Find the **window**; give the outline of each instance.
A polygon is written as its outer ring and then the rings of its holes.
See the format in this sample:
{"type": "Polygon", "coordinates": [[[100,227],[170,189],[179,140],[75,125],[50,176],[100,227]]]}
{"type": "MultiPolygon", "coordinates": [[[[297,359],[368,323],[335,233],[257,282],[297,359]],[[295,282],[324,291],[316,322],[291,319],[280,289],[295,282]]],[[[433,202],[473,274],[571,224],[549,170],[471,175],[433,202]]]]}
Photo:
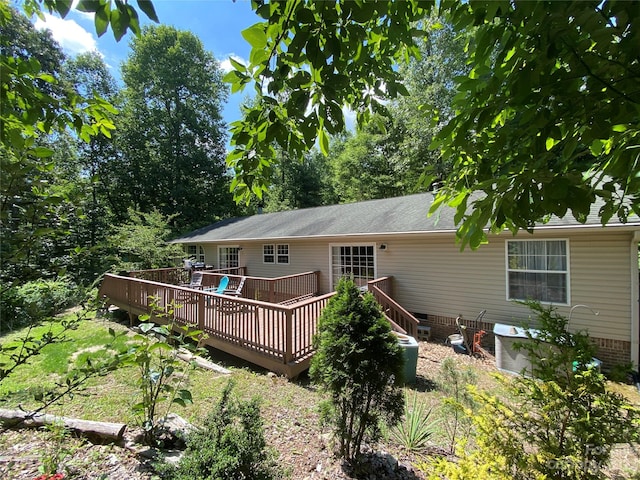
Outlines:
{"type": "Polygon", "coordinates": [[[235,246],[222,246],[218,248],[219,264],[219,268],[223,269],[226,268],[235,268],[239,266],[239,247],[235,246]]]}
{"type": "Polygon", "coordinates": [[[196,262],[205,263],[205,256],[203,247],[198,245],[187,245],[185,248],[185,252],[188,258],[193,258],[196,262]]]}
{"type": "Polygon", "coordinates": [[[275,249],[274,245],[263,245],[263,262],[266,264],[271,264],[275,263],[275,249]]]}
{"type": "Polygon", "coordinates": [[[263,245],[263,262],[266,264],[272,264],[276,263],[281,264],[289,264],[289,245],[285,244],[275,245],[271,244],[269,245],[263,245]]]}
{"type": "Polygon", "coordinates": [[[277,263],[280,264],[289,264],[289,245],[285,244],[281,244],[283,245],[277,245],[277,263]]]}
{"type": "Polygon", "coordinates": [[[369,280],[375,280],[375,249],[373,245],[351,245],[347,246],[331,246],[331,253],[332,288],[335,288],[341,277],[351,277],[358,286],[366,286],[369,280]]]}
{"type": "Polygon", "coordinates": [[[508,290],[507,294],[509,300],[536,300],[541,302],[563,304],[569,304],[568,244],[567,240],[537,240],[533,241],[507,241],[507,276],[508,290]]]}

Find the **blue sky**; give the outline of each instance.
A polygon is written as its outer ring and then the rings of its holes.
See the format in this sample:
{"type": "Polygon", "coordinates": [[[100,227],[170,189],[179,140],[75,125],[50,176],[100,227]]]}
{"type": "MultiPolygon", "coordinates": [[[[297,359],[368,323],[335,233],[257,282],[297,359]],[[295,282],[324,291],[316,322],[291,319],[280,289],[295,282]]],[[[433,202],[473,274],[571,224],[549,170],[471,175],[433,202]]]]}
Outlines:
{"type": "MultiPolygon", "coordinates": [[[[241,31],[261,20],[252,10],[250,1],[241,0],[154,0],[154,5],[161,24],[172,25],[178,29],[191,31],[200,38],[206,50],[212,53],[221,63],[221,67],[225,70],[229,69],[229,57],[233,57],[241,61],[248,59],[250,46],[241,36],[241,31]]],[[[82,52],[96,50],[100,52],[115,78],[119,78],[120,64],[127,58],[132,34],[128,33],[120,42],[116,42],[110,29],[100,39],[96,35],[92,16],[73,10],[63,19],[53,16],[46,15],[46,22],[36,21],[36,27],[49,29],[68,55],[73,56],[82,52]]],[[[250,91],[231,95],[222,114],[228,123],[240,118],[239,105],[250,91]]],[[[139,12],[142,24],[151,23],[142,12],[139,12]]]]}

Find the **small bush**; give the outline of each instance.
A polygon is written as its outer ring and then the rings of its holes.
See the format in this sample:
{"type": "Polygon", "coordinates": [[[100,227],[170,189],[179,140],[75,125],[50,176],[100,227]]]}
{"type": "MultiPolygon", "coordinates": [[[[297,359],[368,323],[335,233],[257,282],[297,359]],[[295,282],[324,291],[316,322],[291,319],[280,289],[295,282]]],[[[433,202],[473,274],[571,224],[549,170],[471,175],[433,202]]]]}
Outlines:
{"type": "Polygon", "coordinates": [[[36,319],[51,316],[60,312],[65,308],[75,303],[78,299],[77,291],[74,285],[64,278],[53,280],[39,280],[28,282],[17,288],[17,294],[18,300],[30,317],[36,319]]]}
{"type": "Polygon", "coordinates": [[[19,286],[14,286],[3,290],[0,302],[0,331],[5,331],[23,327],[28,324],[39,322],[60,312],[65,308],[75,304],[80,300],[80,293],[77,287],[65,277],[54,280],[34,280],[19,286]]]}
{"type": "Polygon", "coordinates": [[[257,400],[243,401],[232,399],[231,394],[234,385],[231,380],[224,389],[221,400],[213,411],[209,414],[201,428],[187,438],[187,449],[177,466],[172,466],[166,463],[158,466],[158,472],[164,480],[267,480],[283,478],[283,474],[275,461],[274,456],[266,447],[263,425],[257,400]]]}
{"type": "Polygon", "coordinates": [[[505,398],[500,398],[489,392],[474,392],[480,408],[472,416],[476,434],[474,440],[478,448],[470,453],[462,450],[460,462],[444,460],[437,465],[437,474],[451,478],[480,478],[469,474],[464,469],[475,464],[496,474],[492,478],[508,478],[523,480],[548,478],[568,480],[595,480],[603,478],[603,471],[609,464],[613,445],[620,443],[633,443],[639,441],[640,410],[620,395],[607,390],[605,377],[590,365],[594,347],[585,332],[568,332],[566,318],[558,314],[554,308],[532,303],[530,307],[537,315],[539,334],[521,347],[529,352],[535,378],[523,376],[512,378],[498,377],[507,394],[505,398]]]}

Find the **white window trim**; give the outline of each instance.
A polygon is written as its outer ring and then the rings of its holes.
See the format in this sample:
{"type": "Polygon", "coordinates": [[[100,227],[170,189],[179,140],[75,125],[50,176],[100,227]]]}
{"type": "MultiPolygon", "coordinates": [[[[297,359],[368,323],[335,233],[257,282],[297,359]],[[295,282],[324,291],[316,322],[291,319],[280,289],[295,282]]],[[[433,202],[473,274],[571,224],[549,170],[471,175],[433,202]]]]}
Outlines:
{"type": "MultiPolygon", "coordinates": [[[[564,272],[566,276],[566,303],[560,303],[544,301],[539,301],[540,304],[546,305],[571,306],[571,277],[570,273],[571,269],[570,246],[570,242],[568,238],[545,238],[543,239],[511,239],[505,240],[505,262],[504,266],[505,274],[505,297],[508,302],[521,302],[525,300],[520,299],[510,298],[509,293],[509,275],[510,271],[509,266],[509,257],[508,248],[510,242],[536,242],[559,241],[564,241],[566,246],[566,269],[564,272]]],[[[518,270],[521,271],[529,271],[527,270],[518,270]]],[[[544,271],[536,271],[540,273],[544,271]]],[[[546,269],[544,272],[548,272],[546,269]]]]}
{"type": "Polygon", "coordinates": [[[275,244],[263,244],[262,247],[262,254],[263,264],[268,265],[275,265],[276,263],[276,249],[275,244]],[[269,262],[265,261],[265,256],[266,258],[267,254],[265,254],[265,247],[272,247],[273,253],[269,255],[273,257],[273,261],[269,262]]]}
{"type": "Polygon", "coordinates": [[[330,291],[335,291],[336,285],[334,285],[333,274],[332,254],[333,247],[369,247],[369,246],[373,247],[374,269],[374,275],[373,279],[379,278],[378,277],[377,267],[378,268],[377,252],[376,243],[358,242],[352,242],[350,243],[330,243],[328,251],[329,251],[328,259],[329,267],[329,283],[330,291]]]}
{"type": "Polygon", "coordinates": [[[290,265],[290,244],[281,243],[279,244],[262,244],[262,257],[264,265],[290,265]],[[279,260],[278,247],[285,246],[287,247],[287,262],[280,262],[279,260]],[[273,250],[273,262],[266,262],[265,257],[264,248],[270,246],[273,250]]]}
{"type": "Polygon", "coordinates": [[[206,257],[204,246],[201,244],[185,244],[184,247],[185,255],[195,257],[195,262],[205,263],[206,257]],[[197,253],[190,254],[189,249],[193,247],[197,253]]]}
{"type": "Polygon", "coordinates": [[[238,250],[238,266],[236,267],[226,267],[228,266],[222,267],[222,265],[221,250],[225,248],[235,248],[240,249],[240,245],[234,244],[236,245],[218,245],[217,249],[218,259],[218,268],[235,268],[240,267],[240,250],[238,250]]]}
{"type": "Polygon", "coordinates": [[[282,243],[283,244],[275,244],[274,255],[275,253],[275,263],[279,265],[289,265],[290,263],[290,246],[291,245],[282,243]],[[280,255],[278,253],[278,247],[280,246],[286,246],[287,248],[287,255],[286,253],[287,261],[285,262],[280,262],[279,259],[280,255]]]}

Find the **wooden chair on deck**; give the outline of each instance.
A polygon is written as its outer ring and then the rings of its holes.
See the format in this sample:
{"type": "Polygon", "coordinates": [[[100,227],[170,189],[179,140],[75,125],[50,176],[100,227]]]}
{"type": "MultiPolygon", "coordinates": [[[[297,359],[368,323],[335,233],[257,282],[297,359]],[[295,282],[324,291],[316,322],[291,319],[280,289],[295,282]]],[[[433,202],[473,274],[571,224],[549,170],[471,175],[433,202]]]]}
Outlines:
{"type": "MultiPolygon", "coordinates": [[[[203,289],[203,291],[208,292],[210,292],[218,294],[224,294],[227,287],[229,283],[229,277],[225,276],[221,278],[219,283],[217,287],[203,289]]],[[[207,298],[207,305],[209,305],[209,298],[207,298]]]]}
{"type": "Polygon", "coordinates": [[[203,279],[203,273],[201,272],[192,272],[190,282],[189,284],[183,284],[179,286],[185,286],[191,288],[197,289],[201,288],[203,279]]]}
{"type": "MultiPolygon", "coordinates": [[[[202,272],[191,272],[191,278],[189,283],[180,284],[179,286],[197,290],[202,288],[203,275],[202,272]]],[[[183,305],[190,304],[196,302],[196,299],[191,292],[182,291],[178,291],[175,295],[174,299],[178,305],[183,305]]]]}
{"type": "Polygon", "coordinates": [[[235,288],[229,288],[225,289],[222,293],[226,295],[230,295],[238,297],[240,297],[246,280],[246,277],[242,276],[239,283],[235,288]]]}
{"type": "MultiPolygon", "coordinates": [[[[227,314],[241,312],[246,311],[247,307],[245,304],[239,304],[233,300],[222,302],[222,311],[227,314]]],[[[223,294],[235,297],[241,297],[242,291],[247,277],[241,277],[240,281],[235,288],[229,288],[224,291],[223,294]]]]}

